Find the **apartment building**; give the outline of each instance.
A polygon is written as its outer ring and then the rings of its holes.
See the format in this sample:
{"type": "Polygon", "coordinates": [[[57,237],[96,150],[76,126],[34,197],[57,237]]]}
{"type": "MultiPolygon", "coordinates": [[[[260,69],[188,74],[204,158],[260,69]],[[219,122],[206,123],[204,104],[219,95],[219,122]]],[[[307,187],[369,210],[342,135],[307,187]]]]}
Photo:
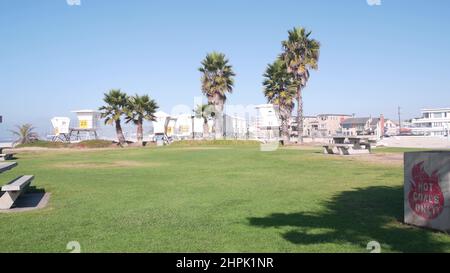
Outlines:
{"type": "MultiPolygon", "coordinates": [[[[303,135],[307,137],[324,137],[336,135],[340,130],[342,122],[346,119],[350,118],[352,115],[340,114],[320,114],[316,116],[304,116],[303,123],[303,135]]],[[[294,132],[296,132],[297,125],[296,122],[296,117],[294,116],[291,120],[291,127],[294,132]]]]}
{"type": "Polygon", "coordinates": [[[411,129],[412,133],[416,135],[437,136],[448,136],[449,131],[450,127],[450,108],[431,108],[427,109],[421,109],[422,117],[413,119],[412,118],[411,125],[411,129]]]}
{"type": "Polygon", "coordinates": [[[322,137],[335,135],[340,131],[341,127],[341,123],[345,120],[352,117],[350,116],[352,115],[340,114],[319,114],[317,117],[318,122],[318,126],[319,136],[323,136],[322,137]]]}
{"type": "Polygon", "coordinates": [[[379,136],[392,135],[396,135],[398,132],[398,124],[391,120],[385,118],[382,114],[379,118],[365,117],[354,117],[346,119],[341,123],[341,131],[342,135],[350,136],[365,135],[375,135],[379,136]]]}

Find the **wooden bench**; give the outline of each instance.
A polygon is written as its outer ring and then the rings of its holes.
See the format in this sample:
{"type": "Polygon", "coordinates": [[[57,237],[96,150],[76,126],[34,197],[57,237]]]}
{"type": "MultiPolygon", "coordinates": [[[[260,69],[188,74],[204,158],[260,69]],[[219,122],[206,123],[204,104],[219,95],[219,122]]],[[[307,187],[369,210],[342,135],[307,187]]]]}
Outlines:
{"type": "MultiPolygon", "coordinates": [[[[26,190],[31,183],[34,178],[34,175],[25,175],[19,177],[7,184],[1,187],[0,204],[0,209],[10,209],[14,204],[14,203],[19,196],[26,191],[26,190]]],[[[13,161],[12,163],[0,163],[0,173],[11,169],[18,165],[13,161]]]]}

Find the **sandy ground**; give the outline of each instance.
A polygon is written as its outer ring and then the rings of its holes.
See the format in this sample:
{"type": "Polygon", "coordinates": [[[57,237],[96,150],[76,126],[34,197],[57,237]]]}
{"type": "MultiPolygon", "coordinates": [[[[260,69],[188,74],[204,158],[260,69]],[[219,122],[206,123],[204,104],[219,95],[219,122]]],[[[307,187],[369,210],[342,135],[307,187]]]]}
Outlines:
{"type": "Polygon", "coordinates": [[[142,162],[127,160],[128,161],[122,160],[121,161],[99,162],[76,162],[62,163],[58,163],[49,165],[47,166],[52,168],[67,169],[89,169],[110,168],[115,167],[119,168],[124,167],[122,168],[145,167],[149,168],[154,167],[158,167],[163,165],[162,163],[150,162],[142,162]]]}
{"type": "Polygon", "coordinates": [[[444,137],[434,137],[412,136],[392,136],[394,137],[385,138],[378,143],[379,146],[392,147],[414,148],[418,148],[437,149],[450,148],[450,138],[444,137]]]}
{"type": "MultiPolygon", "coordinates": [[[[373,154],[351,155],[344,156],[338,155],[329,155],[318,153],[319,156],[324,156],[328,157],[342,160],[355,161],[360,161],[364,162],[384,165],[391,166],[403,166],[403,153],[377,153],[373,154]]],[[[301,145],[292,145],[283,147],[283,149],[304,150],[318,150],[322,151],[322,144],[305,144],[301,145]]]]}
{"type": "Polygon", "coordinates": [[[357,161],[361,161],[365,162],[378,164],[392,166],[403,166],[403,153],[382,153],[378,154],[361,155],[347,156],[337,156],[343,158],[344,160],[357,161]]]}

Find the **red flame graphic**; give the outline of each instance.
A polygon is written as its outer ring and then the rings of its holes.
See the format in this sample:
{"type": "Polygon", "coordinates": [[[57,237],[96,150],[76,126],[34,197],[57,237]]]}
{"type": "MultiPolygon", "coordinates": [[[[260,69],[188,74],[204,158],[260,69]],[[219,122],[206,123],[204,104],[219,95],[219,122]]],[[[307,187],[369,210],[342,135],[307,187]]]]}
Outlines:
{"type": "Polygon", "coordinates": [[[429,220],[434,219],[442,213],[444,206],[444,198],[439,183],[439,179],[438,170],[436,170],[430,175],[425,171],[423,166],[424,162],[423,161],[413,166],[412,171],[412,177],[411,186],[408,198],[411,209],[418,215],[429,220]]]}

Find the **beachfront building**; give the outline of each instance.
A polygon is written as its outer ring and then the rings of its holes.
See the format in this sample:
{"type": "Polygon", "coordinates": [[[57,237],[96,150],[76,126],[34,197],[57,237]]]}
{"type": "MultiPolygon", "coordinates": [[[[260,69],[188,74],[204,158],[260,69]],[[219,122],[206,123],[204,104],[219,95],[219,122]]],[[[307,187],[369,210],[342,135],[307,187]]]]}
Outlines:
{"type": "Polygon", "coordinates": [[[317,114],[318,126],[319,136],[324,137],[336,135],[340,130],[341,128],[341,123],[345,120],[351,117],[351,115],[341,114],[319,114],[318,116],[317,114]]]}
{"type": "Polygon", "coordinates": [[[224,132],[226,138],[243,139],[247,139],[248,138],[249,130],[247,122],[247,120],[236,115],[230,116],[232,115],[225,115],[224,123],[224,128],[225,128],[224,132]]]}
{"type": "Polygon", "coordinates": [[[369,117],[354,117],[346,119],[341,122],[341,131],[342,135],[348,136],[367,135],[375,135],[380,138],[386,135],[396,135],[398,132],[398,124],[393,121],[389,119],[384,118],[381,114],[380,117],[375,118],[369,117]]]}
{"type": "MultiPolygon", "coordinates": [[[[303,116],[303,137],[327,137],[335,135],[341,131],[341,123],[346,119],[351,117],[351,115],[341,114],[319,114],[316,116],[303,116]]],[[[294,116],[291,120],[291,127],[294,134],[297,130],[296,117],[294,116]]]]}
{"type": "Polygon", "coordinates": [[[390,136],[398,135],[399,131],[399,127],[398,123],[390,119],[385,119],[384,128],[384,134],[390,136]]]}
{"type": "Polygon", "coordinates": [[[347,136],[353,136],[362,135],[366,134],[367,131],[370,126],[371,118],[369,117],[353,117],[351,118],[345,119],[341,124],[342,131],[342,135],[347,136]]]}
{"type": "MultiPolygon", "coordinates": [[[[152,122],[153,128],[153,136],[158,135],[165,135],[175,140],[198,139],[203,138],[203,127],[204,119],[196,117],[191,114],[186,114],[170,115],[162,111],[159,111],[155,113],[156,120],[152,122]]],[[[237,116],[224,115],[223,123],[224,129],[224,138],[233,138],[242,139],[246,138],[248,129],[246,120],[237,116]]],[[[209,133],[209,138],[213,137],[212,131],[214,123],[214,119],[209,119],[208,123],[209,133]]]]}
{"type": "MultiPolygon", "coordinates": [[[[317,116],[304,116],[303,121],[303,125],[304,129],[303,132],[304,136],[309,137],[318,137],[319,135],[319,122],[317,116]]],[[[291,118],[291,126],[293,130],[295,133],[295,137],[297,137],[296,131],[297,127],[296,122],[296,117],[291,118]]]]}
{"type": "Polygon", "coordinates": [[[416,135],[437,136],[447,136],[450,128],[450,108],[437,108],[431,109],[421,109],[422,117],[413,119],[412,119],[411,123],[411,127],[412,133],[416,135]]]}
{"type": "Polygon", "coordinates": [[[280,135],[280,127],[281,123],[280,121],[279,114],[277,106],[270,104],[262,104],[256,106],[256,138],[258,139],[267,141],[279,139],[280,135]]]}

